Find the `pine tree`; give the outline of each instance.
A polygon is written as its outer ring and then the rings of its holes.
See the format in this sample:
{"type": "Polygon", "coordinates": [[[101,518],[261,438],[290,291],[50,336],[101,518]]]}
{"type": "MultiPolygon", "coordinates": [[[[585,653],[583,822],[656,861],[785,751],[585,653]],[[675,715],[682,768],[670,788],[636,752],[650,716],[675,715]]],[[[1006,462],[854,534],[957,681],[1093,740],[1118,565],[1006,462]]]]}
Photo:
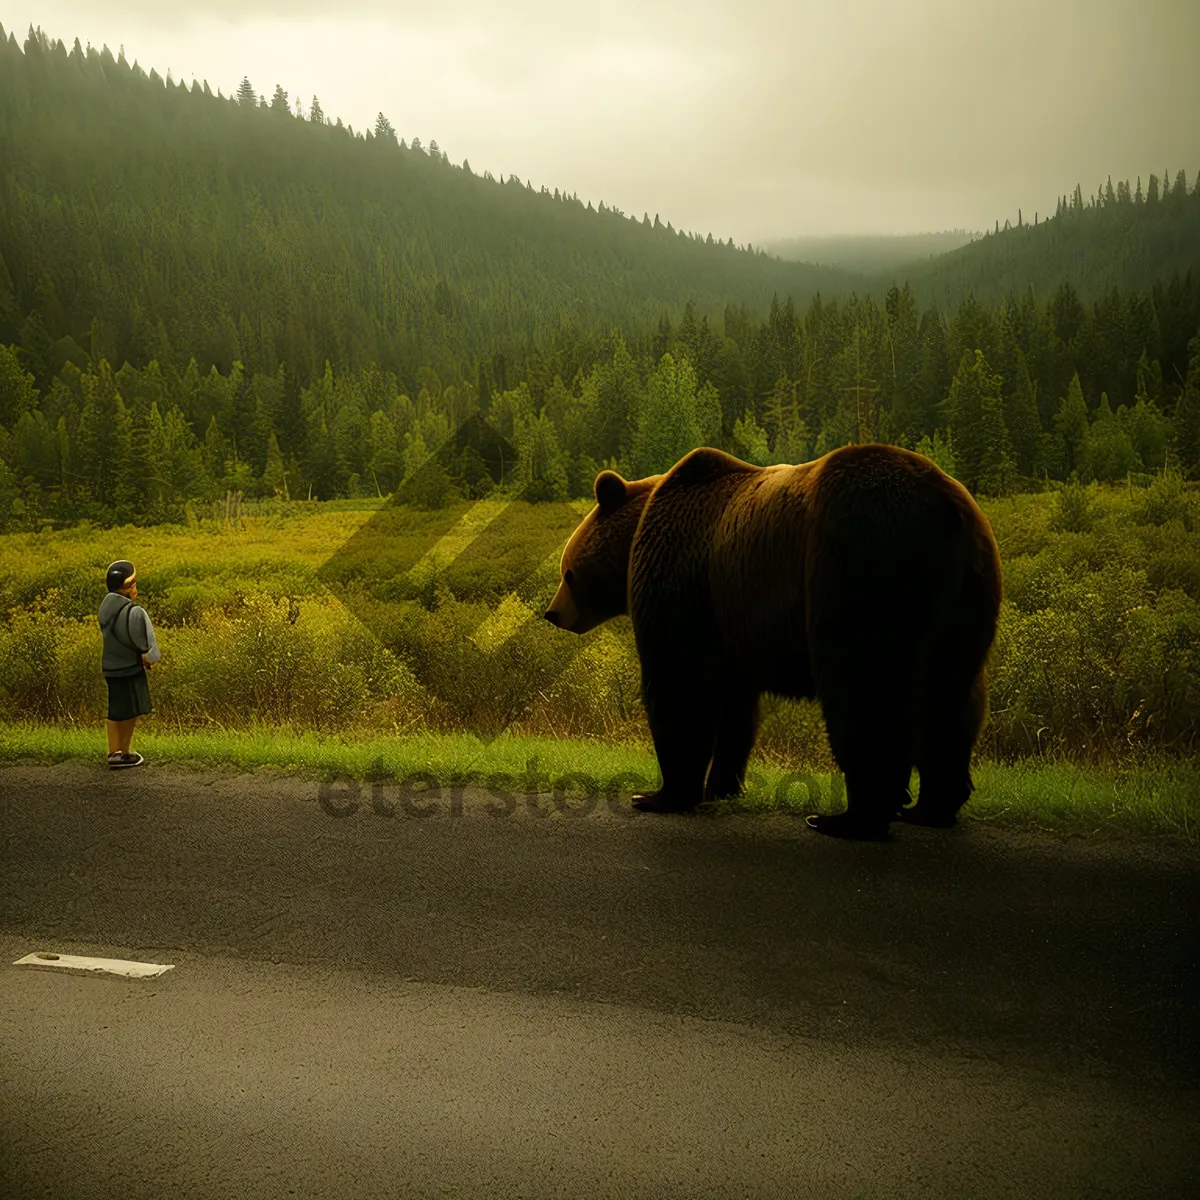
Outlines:
{"type": "Polygon", "coordinates": [[[70,431],[66,414],[59,416],[55,430],[56,455],[58,466],[58,471],[55,483],[65,489],[67,495],[69,495],[69,487],[68,470],[71,459],[72,449],[70,431]]]}
{"type": "Polygon", "coordinates": [[[1112,482],[1126,477],[1129,472],[1141,470],[1142,464],[1128,433],[1122,426],[1123,422],[1111,409],[1107,394],[1102,392],[1100,403],[1087,434],[1079,448],[1077,464],[1079,475],[1083,482],[1112,482]]]}
{"type": "Polygon", "coordinates": [[[318,97],[314,94],[310,108],[309,115],[309,123],[321,125],[325,123],[325,116],[319,101],[318,97]]]}
{"type": "Polygon", "coordinates": [[[952,441],[949,435],[944,436],[940,430],[935,430],[932,436],[926,434],[920,440],[915,451],[932,460],[943,472],[957,479],[957,464],[953,449],[952,441]]]}
{"type": "Polygon", "coordinates": [[[404,464],[400,453],[399,440],[395,424],[385,411],[377,411],[371,414],[369,440],[369,470],[378,491],[388,493],[393,491],[401,478],[404,464]]]}
{"type": "Polygon", "coordinates": [[[767,432],[756,420],[752,411],[748,410],[735,422],[732,437],[734,455],[744,461],[759,465],[767,465],[770,460],[770,455],[767,432]]]}
{"type": "Polygon", "coordinates": [[[59,466],[55,434],[42,411],[35,409],[22,413],[12,430],[11,450],[7,453],[18,479],[34,479],[40,488],[52,487],[58,482],[59,466]]]}
{"type": "Polygon", "coordinates": [[[402,462],[405,480],[414,479],[430,457],[429,449],[419,427],[406,434],[404,449],[402,453],[402,462]]]}
{"type": "Polygon", "coordinates": [[[216,417],[214,414],[210,419],[204,438],[202,453],[203,466],[209,486],[208,491],[213,495],[217,494],[225,474],[226,452],[225,440],[218,426],[216,417]]]}
{"type": "Polygon", "coordinates": [[[503,391],[497,395],[493,395],[488,413],[489,422],[501,436],[511,442],[515,440],[518,430],[523,422],[531,420],[535,414],[533,401],[527,383],[523,382],[516,388],[503,391]]]}
{"type": "Polygon", "coordinates": [[[374,127],[374,136],[377,138],[392,144],[396,144],[397,140],[396,131],[386,116],[381,112],[379,112],[374,127]]]}
{"type": "Polygon", "coordinates": [[[1200,334],[1189,342],[1189,361],[1185,387],[1176,405],[1173,426],[1173,445],[1180,468],[1187,478],[1200,479],[1200,334]]]}
{"type": "Polygon", "coordinates": [[[290,498],[285,463],[274,430],[268,438],[266,462],[263,478],[264,486],[275,496],[286,501],[290,498]]]}
{"type": "Polygon", "coordinates": [[[279,115],[286,116],[291,115],[291,110],[289,104],[288,93],[284,90],[280,84],[277,84],[271,101],[270,108],[279,115]]]}
{"type": "Polygon", "coordinates": [[[20,528],[24,523],[25,514],[20,482],[3,458],[0,456],[0,532],[9,532],[20,528]]]}
{"type": "Polygon", "coordinates": [[[1162,367],[1158,359],[1150,360],[1147,349],[1143,348],[1136,369],[1136,396],[1141,399],[1152,400],[1158,399],[1162,393],[1162,367]]]}
{"type": "Polygon", "coordinates": [[[1088,412],[1077,370],[1072,377],[1067,394],[1061,400],[1059,409],[1054,418],[1054,428],[1064,448],[1066,467],[1068,471],[1076,467],[1078,452],[1089,430],[1088,412]]]}
{"type": "Polygon", "coordinates": [[[82,498],[106,507],[112,504],[115,481],[114,468],[116,457],[117,406],[119,398],[113,373],[106,360],[101,359],[95,369],[89,369],[79,380],[83,400],[76,432],[70,469],[72,484],[82,498]]]}
{"type": "Polygon", "coordinates": [[[594,494],[594,482],[601,468],[594,458],[585,454],[571,461],[568,466],[568,482],[570,497],[576,499],[590,499],[594,494]]]}
{"type": "Polygon", "coordinates": [[[1011,462],[1011,452],[1004,424],[1000,377],[992,374],[981,350],[964,352],[947,397],[941,408],[946,417],[955,452],[959,478],[971,491],[980,486],[982,473],[987,472],[987,483],[995,484],[1007,456],[1011,462]]]}
{"type": "Polygon", "coordinates": [[[35,386],[34,376],[23,369],[15,347],[0,345],[0,425],[11,428],[22,414],[32,410],[38,401],[38,393],[35,386]]]}
{"type": "Polygon", "coordinates": [[[167,412],[163,421],[164,455],[167,472],[167,493],[174,500],[181,500],[195,496],[202,490],[203,468],[201,453],[190,424],[181,410],[173,406],[167,412]]]}
{"type": "Polygon", "coordinates": [[[145,420],[146,435],[145,440],[144,487],[150,511],[160,519],[168,502],[172,499],[169,483],[170,471],[165,425],[160,409],[155,401],[151,406],[145,420]]]}
{"type": "Polygon", "coordinates": [[[1011,439],[1013,455],[1017,469],[1022,475],[1028,476],[1033,473],[1041,426],[1037,401],[1037,388],[1031,378],[1025,355],[1018,348],[1016,356],[1015,384],[1005,399],[1005,423],[1011,439]]]}
{"type": "Polygon", "coordinates": [[[520,498],[530,502],[561,501],[567,499],[569,490],[566,459],[560,448],[553,424],[544,413],[522,423],[517,436],[517,455],[516,481],[520,498]]]}
{"type": "Polygon", "coordinates": [[[951,378],[948,362],[946,332],[940,315],[936,309],[931,309],[922,316],[920,330],[920,361],[918,389],[917,419],[913,423],[912,433],[933,431],[939,418],[939,406],[947,394],[951,378]]]}
{"type": "Polygon", "coordinates": [[[238,104],[245,108],[254,107],[257,103],[257,97],[248,77],[244,77],[236,92],[236,97],[238,104]]]}
{"type": "Polygon", "coordinates": [[[143,448],[142,444],[135,445],[135,421],[119,393],[115,397],[113,417],[112,490],[109,501],[119,522],[135,521],[142,515],[138,503],[145,477],[144,455],[137,452],[143,448]]]}
{"type": "MultiPolygon", "coordinates": [[[[476,499],[486,496],[493,490],[495,485],[486,461],[480,451],[474,444],[468,443],[460,454],[455,473],[464,495],[476,499]]],[[[581,493],[573,492],[575,496],[581,493]]]]}
{"type": "Polygon", "coordinates": [[[701,444],[717,447],[721,439],[723,418],[719,394],[712,382],[707,382],[698,389],[696,400],[696,416],[701,444]]]}
{"type": "Polygon", "coordinates": [[[1049,304],[1048,313],[1054,333],[1068,347],[1072,346],[1084,324],[1086,314],[1075,290],[1069,282],[1063,282],[1056,291],[1049,304]]]}
{"type": "Polygon", "coordinates": [[[980,438],[982,449],[978,473],[978,489],[985,494],[1002,496],[1011,493],[1015,485],[1017,473],[1009,435],[1004,418],[1003,400],[1000,394],[1000,378],[994,375],[992,389],[982,397],[980,438]]]}
{"type": "Polygon", "coordinates": [[[795,388],[786,375],[781,375],[776,380],[765,400],[764,407],[764,416],[768,434],[776,439],[787,436],[785,431],[797,417],[795,388]]]}
{"type": "MultiPolygon", "coordinates": [[[[425,437],[419,428],[407,433],[403,455],[405,474],[397,493],[401,502],[423,509],[434,510],[445,508],[455,497],[456,493],[441,453],[431,453],[425,437]]],[[[434,443],[440,446],[440,441],[434,443]]]]}
{"type": "Polygon", "coordinates": [[[1130,438],[1132,446],[1146,470],[1155,470],[1164,466],[1171,432],[1169,423],[1153,399],[1148,398],[1144,391],[1139,389],[1134,406],[1127,410],[1122,406],[1123,426],[1130,438]]]}
{"type": "Polygon", "coordinates": [[[633,472],[636,477],[644,477],[666,471],[689,451],[701,444],[701,435],[696,412],[696,384],[694,372],[686,359],[677,363],[671,354],[665,353],[646,382],[646,399],[634,438],[632,450],[633,472]]]}
{"type": "Polygon", "coordinates": [[[305,446],[306,423],[299,377],[291,368],[284,364],[280,369],[279,405],[273,424],[281,443],[281,450],[286,454],[303,457],[305,446]]]}

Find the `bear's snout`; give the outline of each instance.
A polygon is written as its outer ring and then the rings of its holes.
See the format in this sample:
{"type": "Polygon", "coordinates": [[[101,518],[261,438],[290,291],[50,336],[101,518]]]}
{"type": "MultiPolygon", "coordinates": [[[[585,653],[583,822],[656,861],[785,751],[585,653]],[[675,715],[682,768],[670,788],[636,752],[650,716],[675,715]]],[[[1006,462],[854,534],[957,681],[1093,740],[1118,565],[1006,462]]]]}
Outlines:
{"type": "Polygon", "coordinates": [[[575,633],[579,620],[579,611],[569,588],[565,582],[561,582],[544,615],[545,619],[558,628],[575,633]]]}

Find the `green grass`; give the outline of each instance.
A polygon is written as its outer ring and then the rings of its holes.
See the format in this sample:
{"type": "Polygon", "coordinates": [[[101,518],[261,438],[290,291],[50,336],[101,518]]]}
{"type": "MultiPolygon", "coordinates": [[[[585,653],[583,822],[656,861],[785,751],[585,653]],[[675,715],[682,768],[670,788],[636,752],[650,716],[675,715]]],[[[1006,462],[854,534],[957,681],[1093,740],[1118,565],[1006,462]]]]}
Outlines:
{"type": "MultiPolygon", "coordinates": [[[[220,767],[238,771],[278,769],[304,778],[386,780],[424,775],[442,784],[494,782],[518,791],[551,792],[556,782],[568,796],[615,789],[620,796],[657,781],[656,760],[648,748],[595,741],[502,737],[488,745],[467,734],[368,739],[337,739],[279,731],[180,733],[157,733],[148,729],[137,734],[136,746],[152,763],[185,767],[220,767]]],[[[963,818],[1008,828],[1088,836],[1150,836],[1195,843],[1200,840],[1200,768],[1188,761],[1110,770],[1031,761],[1010,765],[979,763],[974,770],[977,790],[963,818]]],[[[841,776],[820,772],[808,776],[757,760],[752,765],[746,793],[736,801],[713,807],[719,812],[780,812],[837,811],[845,802],[841,776]]],[[[0,727],[0,763],[89,761],[101,767],[105,750],[103,731],[12,724],[0,727]]]]}

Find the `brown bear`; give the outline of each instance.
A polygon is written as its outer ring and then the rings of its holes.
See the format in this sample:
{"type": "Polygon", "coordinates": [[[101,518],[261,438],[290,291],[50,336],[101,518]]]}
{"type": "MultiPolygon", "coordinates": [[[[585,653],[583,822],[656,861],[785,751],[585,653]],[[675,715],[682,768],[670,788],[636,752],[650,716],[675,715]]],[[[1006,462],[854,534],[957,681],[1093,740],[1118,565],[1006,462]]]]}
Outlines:
{"type": "Polygon", "coordinates": [[[990,525],[967,490],[924,456],[889,445],[853,445],[801,465],[753,466],[713,448],[697,448],[664,474],[630,482],[607,470],[595,479],[596,506],[572,535],[561,559],[562,580],[545,617],[560,628],[582,634],[609,618],[630,613],[642,670],[642,694],[662,776],[660,791],[633,799],[643,811],[676,812],[740,792],[756,735],[760,694],[820,699],[833,754],[846,779],[847,810],[807,819],[820,832],[846,837],[883,838],[892,819],[949,827],[971,792],[970,757],[986,711],[986,661],[995,631],[1001,594],[1000,560],[990,525]],[[920,773],[919,801],[906,809],[912,767],[920,773]]]}

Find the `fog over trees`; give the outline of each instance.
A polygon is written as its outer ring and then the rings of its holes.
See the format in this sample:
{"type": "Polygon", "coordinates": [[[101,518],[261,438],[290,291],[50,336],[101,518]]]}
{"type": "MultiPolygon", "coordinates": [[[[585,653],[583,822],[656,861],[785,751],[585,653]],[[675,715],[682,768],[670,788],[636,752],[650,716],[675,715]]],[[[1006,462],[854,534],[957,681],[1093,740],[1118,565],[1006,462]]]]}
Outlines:
{"type": "MultiPolygon", "coordinates": [[[[511,469],[540,498],[585,494],[603,464],[637,475],[664,468],[693,444],[718,444],[753,462],[800,461],[851,441],[889,440],[927,451],[978,490],[1002,493],[1047,478],[1111,479],[1177,462],[1188,473],[1200,467],[1200,270],[1200,190],[1184,171],[1064,194],[1054,214],[1019,215],[960,248],[890,273],[863,275],[787,261],[663,221],[451,163],[434,139],[405,141],[387,114],[357,132],[278,86],[261,91],[247,78],[230,98],[145,71],[110,52],[31,37],[0,42],[0,521],[31,526],[41,519],[177,519],[186,500],[227,493],[328,497],[388,493],[472,413],[485,413],[520,452],[511,469]]],[[[467,456],[450,462],[434,503],[502,484],[467,456]]]]}

